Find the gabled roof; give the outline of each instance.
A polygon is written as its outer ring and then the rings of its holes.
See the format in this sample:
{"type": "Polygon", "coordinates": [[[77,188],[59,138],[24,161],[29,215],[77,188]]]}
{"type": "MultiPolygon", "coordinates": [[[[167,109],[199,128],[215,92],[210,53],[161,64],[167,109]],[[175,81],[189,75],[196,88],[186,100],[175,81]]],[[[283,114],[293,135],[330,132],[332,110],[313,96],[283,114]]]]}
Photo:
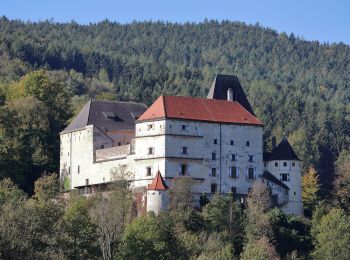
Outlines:
{"type": "Polygon", "coordinates": [[[288,190],[289,190],[289,187],[269,172],[268,171],[264,171],[264,172],[261,177],[282,187],[288,190]]]}
{"type": "Polygon", "coordinates": [[[205,121],[221,123],[232,123],[252,125],[262,126],[262,123],[253,115],[243,107],[240,103],[236,102],[220,100],[188,97],[176,96],[160,96],[138,120],[139,121],[143,121],[166,118],[205,121]]]}
{"type": "Polygon", "coordinates": [[[61,133],[65,133],[75,131],[83,128],[89,125],[93,125],[99,129],[104,132],[114,130],[134,130],[134,123],[138,116],[147,110],[147,108],[144,104],[128,102],[114,101],[90,100],[83,108],[73,120],[61,133]]]}
{"type": "Polygon", "coordinates": [[[289,143],[286,137],[283,137],[282,141],[273,149],[271,153],[269,153],[266,159],[266,161],[281,160],[296,160],[300,161],[300,160],[289,143]]]}
{"type": "Polygon", "coordinates": [[[230,87],[233,91],[233,100],[238,102],[248,111],[253,115],[255,115],[251,106],[238,79],[236,76],[232,75],[222,75],[218,74],[215,78],[207,96],[208,99],[214,99],[227,100],[227,92],[230,87]]]}
{"type": "Polygon", "coordinates": [[[147,190],[167,190],[169,189],[164,180],[159,170],[158,170],[155,177],[154,178],[151,184],[149,185],[148,186],[147,190]]]}

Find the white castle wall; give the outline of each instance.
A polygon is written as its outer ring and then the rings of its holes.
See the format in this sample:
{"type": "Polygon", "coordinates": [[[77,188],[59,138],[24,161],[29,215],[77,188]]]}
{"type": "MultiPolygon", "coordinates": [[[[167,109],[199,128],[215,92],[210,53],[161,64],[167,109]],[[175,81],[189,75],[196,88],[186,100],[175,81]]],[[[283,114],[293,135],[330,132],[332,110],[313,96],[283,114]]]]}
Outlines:
{"type": "Polygon", "coordinates": [[[289,201],[287,205],[282,209],[287,213],[298,215],[302,215],[303,213],[302,199],[301,192],[302,192],[301,185],[301,161],[279,160],[275,160],[273,161],[269,161],[266,166],[266,169],[278,179],[280,179],[280,174],[285,173],[289,174],[289,181],[283,181],[288,186],[290,190],[288,195],[289,201]],[[287,163],[287,166],[284,166],[284,163],[287,163]],[[277,162],[277,167],[276,165],[277,162]]]}

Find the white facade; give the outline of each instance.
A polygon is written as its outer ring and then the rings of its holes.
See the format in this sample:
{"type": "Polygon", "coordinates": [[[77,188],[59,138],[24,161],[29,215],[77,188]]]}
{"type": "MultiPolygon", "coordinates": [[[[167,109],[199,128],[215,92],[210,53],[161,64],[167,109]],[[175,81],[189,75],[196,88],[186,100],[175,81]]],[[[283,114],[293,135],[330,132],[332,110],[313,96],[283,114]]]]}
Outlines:
{"type": "Polygon", "coordinates": [[[101,184],[105,184],[115,180],[115,173],[120,174],[125,167],[130,174],[125,177],[132,181],[132,187],[145,192],[147,203],[147,210],[156,212],[167,209],[168,199],[166,191],[146,190],[159,170],[168,186],[171,186],[171,180],[175,177],[184,175],[192,177],[195,181],[192,187],[196,205],[199,205],[199,198],[203,193],[212,194],[217,192],[224,193],[235,193],[241,195],[247,195],[253,184],[266,170],[289,187],[288,197],[285,191],[274,184],[272,193],[277,194],[279,204],[284,204],[286,212],[302,216],[301,189],[301,161],[267,161],[264,168],[263,155],[263,129],[261,125],[210,122],[194,120],[171,119],[167,118],[148,121],[136,121],[134,133],[129,131],[129,135],[115,133],[112,137],[107,135],[92,125],[70,132],[61,133],[60,168],[60,177],[68,190],[77,188],[84,193],[96,192],[101,184]],[[288,179],[283,179],[282,174],[287,174],[288,179]],[[125,138],[125,136],[136,136],[133,138],[125,138]],[[121,144],[121,135],[124,139],[121,144]]]}
{"type": "Polygon", "coordinates": [[[280,180],[289,187],[288,198],[288,202],[283,209],[287,213],[298,215],[302,215],[303,214],[301,182],[301,162],[297,160],[273,160],[271,161],[265,162],[266,170],[273,174],[276,178],[280,180]]]}

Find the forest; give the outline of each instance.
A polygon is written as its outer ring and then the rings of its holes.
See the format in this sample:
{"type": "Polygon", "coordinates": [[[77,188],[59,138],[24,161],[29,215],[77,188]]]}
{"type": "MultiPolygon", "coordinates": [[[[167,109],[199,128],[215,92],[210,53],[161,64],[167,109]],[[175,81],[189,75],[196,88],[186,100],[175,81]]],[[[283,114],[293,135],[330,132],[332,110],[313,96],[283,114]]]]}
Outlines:
{"type": "MultiPolygon", "coordinates": [[[[121,246],[125,242],[156,249],[148,259],[164,250],[161,259],[182,255],[186,259],[211,259],[210,253],[221,251],[225,260],[251,253],[245,249],[255,250],[253,243],[272,250],[261,250],[272,254],[258,259],[286,258],[345,259],[350,253],[349,243],[350,169],[349,161],[350,127],[350,46],[340,43],[320,43],[316,41],[307,41],[292,34],[280,33],[258,25],[248,25],[239,22],[207,20],[200,23],[187,23],[181,24],[155,21],[121,24],[107,20],[89,25],[80,25],[73,21],[69,23],[57,23],[53,21],[27,22],[0,17],[0,249],[0,259],[47,258],[54,251],[53,258],[83,259],[90,258],[116,258],[139,259],[140,255],[121,246]],[[240,209],[228,198],[219,196],[200,210],[175,209],[161,216],[146,216],[135,220],[131,217],[123,221],[121,236],[115,239],[113,255],[106,256],[102,248],[83,239],[101,238],[104,234],[97,234],[96,201],[75,196],[64,202],[57,199],[58,190],[45,191],[41,186],[48,182],[55,182],[54,173],[59,173],[59,134],[86,102],[90,99],[126,100],[140,102],[150,105],[160,94],[183,95],[205,97],[217,73],[237,75],[257,116],[264,124],[266,150],[270,149],[273,135],[280,139],[284,133],[303,162],[303,194],[305,218],[287,216],[277,209],[263,208],[252,201],[251,209],[240,209]],[[248,228],[257,225],[255,208],[266,217],[266,223],[260,223],[267,233],[257,235],[248,228]],[[231,217],[239,218],[240,227],[234,227],[233,222],[217,219],[227,210],[234,213],[231,217]],[[329,234],[339,240],[338,244],[326,244],[329,234]],[[153,230],[164,218],[168,220],[162,230],[153,230]],[[21,241],[21,230],[26,230],[28,245],[21,241]],[[25,216],[36,218],[37,223],[29,226],[25,216]],[[38,235],[52,238],[51,242],[35,239],[38,235]],[[40,226],[40,219],[47,219],[47,227],[40,226]],[[68,230],[87,221],[79,230],[68,230]],[[68,248],[75,247],[76,251],[64,255],[68,248]],[[18,228],[8,223],[19,223],[18,228]],[[229,235],[225,233],[227,229],[233,231],[229,235]],[[49,203],[54,197],[57,203],[49,203]],[[58,236],[58,231],[67,233],[58,236]],[[145,232],[149,238],[141,237],[145,232]],[[154,242],[156,237],[163,240],[154,242]]],[[[247,255],[243,259],[254,259],[247,255]]]]}

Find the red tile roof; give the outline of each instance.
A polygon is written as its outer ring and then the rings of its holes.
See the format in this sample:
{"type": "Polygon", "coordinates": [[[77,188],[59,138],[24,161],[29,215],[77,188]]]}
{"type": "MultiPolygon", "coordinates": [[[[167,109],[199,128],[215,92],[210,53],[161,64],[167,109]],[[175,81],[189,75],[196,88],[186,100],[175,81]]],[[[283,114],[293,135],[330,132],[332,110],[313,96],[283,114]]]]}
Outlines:
{"type": "Polygon", "coordinates": [[[148,186],[147,190],[167,190],[168,188],[168,187],[165,182],[159,170],[158,170],[155,177],[154,178],[151,184],[149,185],[148,186]]]}
{"type": "Polygon", "coordinates": [[[144,121],[156,119],[166,118],[183,119],[224,123],[232,123],[254,125],[262,125],[261,121],[259,120],[245,109],[241,104],[235,101],[230,101],[211,99],[196,98],[179,96],[160,96],[149,108],[146,112],[141,115],[138,121],[144,121]]]}

